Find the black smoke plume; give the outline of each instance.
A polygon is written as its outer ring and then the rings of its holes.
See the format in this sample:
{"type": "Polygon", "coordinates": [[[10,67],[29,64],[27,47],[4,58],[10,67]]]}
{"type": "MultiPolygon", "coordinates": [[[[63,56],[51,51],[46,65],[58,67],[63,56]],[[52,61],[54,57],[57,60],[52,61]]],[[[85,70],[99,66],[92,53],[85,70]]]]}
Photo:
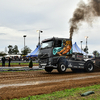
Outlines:
{"type": "Polygon", "coordinates": [[[69,20],[70,26],[70,36],[71,40],[74,33],[75,31],[76,33],[79,29],[79,27],[82,23],[84,21],[90,24],[91,26],[92,24],[92,23],[95,17],[99,17],[100,15],[100,0],[88,0],[88,3],[87,4],[82,1],[78,4],[78,6],[75,11],[74,10],[73,17],[69,20]]]}

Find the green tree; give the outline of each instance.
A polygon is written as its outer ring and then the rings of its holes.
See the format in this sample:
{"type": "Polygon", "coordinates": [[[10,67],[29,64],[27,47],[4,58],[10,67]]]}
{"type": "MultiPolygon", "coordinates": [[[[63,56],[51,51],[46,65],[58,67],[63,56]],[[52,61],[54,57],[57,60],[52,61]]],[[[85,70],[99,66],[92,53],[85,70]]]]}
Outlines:
{"type": "Polygon", "coordinates": [[[0,56],[3,56],[8,55],[2,51],[1,53],[0,51],[0,56]]]}
{"type": "Polygon", "coordinates": [[[13,53],[16,54],[20,53],[19,52],[18,47],[16,44],[13,49],[13,53]]]}
{"type": "Polygon", "coordinates": [[[8,49],[9,47],[8,54],[12,54],[13,52],[13,47],[14,46],[10,45],[9,44],[8,49]]]}
{"type": "Polygon", "coordinates": [[[94,52],[93,50],[93,54],[95,57],[99,57],[100,54],[99,53],[96,49],[94,52]]]}
{"type": "Polygon", "coordinates": [[[25,46],[25,47],[21,49],[21,53],[24,55],[26,55],[32,51],[29,47],[25,46]]]}

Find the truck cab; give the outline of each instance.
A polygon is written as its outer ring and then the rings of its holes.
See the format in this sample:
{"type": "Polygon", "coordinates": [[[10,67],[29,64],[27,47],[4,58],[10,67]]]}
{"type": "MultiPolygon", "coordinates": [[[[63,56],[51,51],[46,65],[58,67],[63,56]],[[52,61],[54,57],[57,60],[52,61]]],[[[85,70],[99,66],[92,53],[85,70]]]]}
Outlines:
{"type": "Polygon", "coordinates": [[[43,40],[41,44],[41,45],[38,56],[39,68],[43,68],[46,70],[44,71],[50,72],[54,69],[57,69],[59,73],[63,73],[65,72],[67,68],[71,68],[73,72],[78,71],[80,69],[85,70],[89,72],[92,72],[94,70],[94,66],[92,62],[93,61],[88,60],[90,61],[84,61],[83,56],[83,54],[79,53],[73,53],[72,42],[72,40],[70,39],[64,38],[60,38],[54,37],[52,38],[43,40]],[[86,67],[87,66],[89,67],[86,67]]]}

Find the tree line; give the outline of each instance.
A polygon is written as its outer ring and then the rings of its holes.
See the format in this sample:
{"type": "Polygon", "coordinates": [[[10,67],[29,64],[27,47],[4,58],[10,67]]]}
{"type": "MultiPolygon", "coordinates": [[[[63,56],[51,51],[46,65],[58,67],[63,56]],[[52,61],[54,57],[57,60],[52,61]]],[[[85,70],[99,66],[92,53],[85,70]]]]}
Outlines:
{"type": "MultiPolygon", "coordinates": [[[[10,45],[8,47],[8,54],[17,54],[26,55],[32,51],[28,46],[26,46],[21,49],[21,53],[20,53],[17,45],[14,46],[10,45]]],[[[0,52],[0,56],[6,55],[6,53],[2,52],[0,52]]]]}
{"type": "MultiPolygon", "coordinates": [[[[8,54],[17,54],[26,55],[32,51],[28,46],[26,46],[21,49],[21,53],[19,53],[18,46],[16,44],[15,46],[9,45],[8,48],[8,54]]],[[[100,53],[96,50],[91,53],[96,57],[100,57],[100,53]]],[[[88,54],[88,48],[86,47],[83,49],[82,50],[88,54]]],[[[0,56],[6,55],[6,53],[2,52],[0,52],[0,56]]]]}

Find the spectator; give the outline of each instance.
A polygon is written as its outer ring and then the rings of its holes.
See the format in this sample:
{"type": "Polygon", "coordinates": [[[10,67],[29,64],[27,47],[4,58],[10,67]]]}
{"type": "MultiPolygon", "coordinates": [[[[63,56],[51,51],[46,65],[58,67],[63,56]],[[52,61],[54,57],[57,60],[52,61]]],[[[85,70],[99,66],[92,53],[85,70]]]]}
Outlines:
{"type": "Polygon", "coordinates": [[[5,62],[6,60],[4,56],[3,55],[2,62],[2,66],[5,66],[5,62]]]}
{"type": "Polygon", "coordinates": [[[8,66],[10,67],[11,58],[9,56],[8,62],[9,60],[9,65],[8,66]]]}

